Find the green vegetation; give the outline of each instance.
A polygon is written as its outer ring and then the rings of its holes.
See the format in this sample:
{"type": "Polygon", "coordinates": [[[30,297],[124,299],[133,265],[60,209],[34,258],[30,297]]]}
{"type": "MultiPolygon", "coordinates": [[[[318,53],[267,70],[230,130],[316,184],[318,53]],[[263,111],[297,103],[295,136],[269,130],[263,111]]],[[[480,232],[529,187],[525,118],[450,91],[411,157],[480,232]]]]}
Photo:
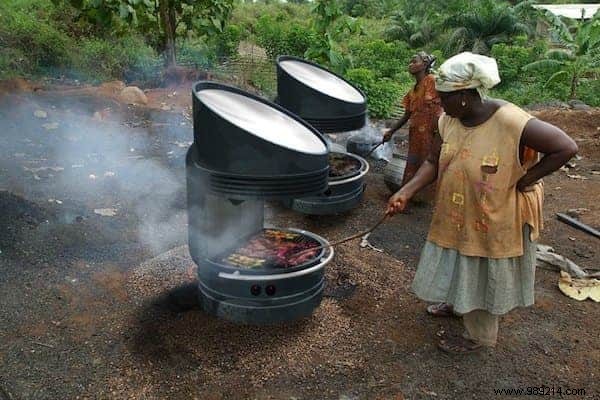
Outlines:
{"type": "Polygon", "coordinates": [[[589,21],[578,23],[575,29],[575,34],[571,34],[571,29],[561,20],[551,15],[547,17],[554,23],[551,31],[555,39],[555,44],[554,48],[546,52],[543,59],[531,63],[523,67],[525,71],[553,72],[544,86],[548,86],[556,82],[566,82],[570,87],[569,98],[576,98],[578,87],[583,83],[589,81],[589,77],[594,77],[600,68],[600,19],[596,18],[589,21]]]}
{"type": "MultiPolygon", "coordinates": [[[[532,8],[533,0],[453,0],[430,2],[414,0],[299,0],[284,2],[273,0],[246,1],[232,0],[3,0],[0,4],[0,79],[21,76],[36,78],[41,76],[64,77],[93,82],[115,79],[152,84],[158,83],[165,68],[176,63],[210,70],[223,60],[237,59],[240,44],[262,46],[271,62],[279,55],[288,54],[313,60],[344,76],[363,90],[368,96],[371,116],[388,117],[397,109],[400,99],[415,84],[406,67],[413,53],[420,50],[432,51],[438,58],[438,64],[457,52],[467,50],[490,55],[497,59],[503,81],[491,94],[524,105],[577,98],[591,105],[600,106],[600,15],[586,22],[561,19],[532,8]]],[[[275,87],[274,76],[264,70],[243,73],[247,83],[272,96],[275,87]]]]}

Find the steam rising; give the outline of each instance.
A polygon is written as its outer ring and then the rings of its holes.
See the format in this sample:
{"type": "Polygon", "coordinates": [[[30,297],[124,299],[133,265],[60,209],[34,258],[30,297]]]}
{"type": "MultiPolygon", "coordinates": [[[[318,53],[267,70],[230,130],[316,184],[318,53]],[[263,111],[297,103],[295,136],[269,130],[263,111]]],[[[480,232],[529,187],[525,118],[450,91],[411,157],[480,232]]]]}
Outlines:
{"type": "Polygon", "coordinates": [[[39,202],[52,202],[61,212],[61,223],[72,223],[76,217],[117,219],[134,219],[138,225],[138,238],[144,246],[157,253],[184,242],[187,233],[185,204],[184,167],[183,157],[192,136],[192,127],[183,115],[144,111],[138,109],[122,110],[121,106],[93,98],[67,98],[46,93],[44,96],[0,98],[0,126],[4,127],[0,143],[8,157],[0,159],[0,189],[21,193],[27,198],[39,202]],[[115,217],[105,216],[93,210],[115,210],[115,217]]]}

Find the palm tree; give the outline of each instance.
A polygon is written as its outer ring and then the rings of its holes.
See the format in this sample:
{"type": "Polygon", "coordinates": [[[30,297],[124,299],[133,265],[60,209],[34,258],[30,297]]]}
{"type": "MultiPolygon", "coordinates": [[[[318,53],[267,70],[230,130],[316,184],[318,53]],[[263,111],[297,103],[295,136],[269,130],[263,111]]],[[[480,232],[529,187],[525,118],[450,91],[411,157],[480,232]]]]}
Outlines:
{"type": "Polygon", "coordinates": [[[488,54],[494,44],[510,42],[511,38],[518,35],[530,35],[532,30],[529,26],[521,22],[520,16],[524,9],[530,6],[531,1],[526,1],[513,6],[491,0],[484,0],[470,11],[463,13],[458,13],[448,18],[445,23],[446,28],[453,29],[450,35],[446,49],[449,54],[465,51],[470,51],[482,54],[488,54]]]}
{"type": "Polygon", "coordinates": [[[577,23],[576,32],[572,34],[570,28],[558,17],[549,12],[546,15],[552,25],[551,36],[554,47],[545,54],[545,58],[526,65],[523,69],[527,71],[554,72],[544,86],[548,86],[553,82],[569,80],[570,84],[570,98],[574,99],[577,95],[577,88],[583,79],[591,75],[596,75],[600,70],[600,13],[596,14],[591,20],[577,23]]]}
{"type": "Polygon", "coordinates": [[[392,15],[390,25],[386,31],[387,40],[399,40],[403,41],[413,48],[423,47],[432,42],[437,37],[437,30],[436,15],[432,14],[425,14],[423,17],[411,16],[402,11],[398,11],[392,15]]]}

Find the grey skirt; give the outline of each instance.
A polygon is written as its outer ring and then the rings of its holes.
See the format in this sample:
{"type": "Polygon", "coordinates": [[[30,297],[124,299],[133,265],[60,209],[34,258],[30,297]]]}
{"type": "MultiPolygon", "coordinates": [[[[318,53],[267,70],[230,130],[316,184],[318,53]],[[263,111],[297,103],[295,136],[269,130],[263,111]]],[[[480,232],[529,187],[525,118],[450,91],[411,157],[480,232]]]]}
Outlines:
{"type": "Polygon", "coordinates": [[[424,300],[432,302],[443,302],[453,305],[455,312],[462,314],[475,310],[484,310],[497,315],[505,314],[513,308],[531,306],[534,302],[535,260],[536,244],[530,240],[530,228],[527,224],[523,229],[524,241],[523,239],[524,252],[523,256],[501,259],[496,259],[461,255],[454,249],[443,248],[431,242],[427,241],[422,252],[415,277],[412,284],[412,288],[418,297],[424,300]]]}

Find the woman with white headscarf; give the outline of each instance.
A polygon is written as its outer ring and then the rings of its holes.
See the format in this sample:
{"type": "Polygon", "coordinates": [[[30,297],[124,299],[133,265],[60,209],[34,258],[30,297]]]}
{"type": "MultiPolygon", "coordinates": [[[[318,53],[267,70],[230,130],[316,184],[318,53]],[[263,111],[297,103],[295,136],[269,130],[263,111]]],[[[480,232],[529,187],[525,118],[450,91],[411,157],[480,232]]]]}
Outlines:
{"type": "Polygon", "coordinates": [[[558,169],[577,153],[577,144],[559,128],[535,118],[511,103],[485,97],[484,92],[500,82],[496,62],[492,58],[470,53],[461,53],[447,60],[438,70],[435,87],[439,93],[444,111],[438,122],[438,129],[430,156],[410,181],[390,198],[387,211],[392,214],[402,211],[415,193],[437,180],[436,203],[428,236],[413,283],[413,289],[420,299],[444,303],[437,307],[463,316],[465,331],[462,336],[443,338],[438,345],[442,350],[453,353],[468,353],[497,343],[499,316],[517,307],[531,306],[534,301],[535,242],[542,226],[542,212],[543,188],[540,179],[558,169]],[[537,153],[544,154],[540,160],[537,153]]]}

